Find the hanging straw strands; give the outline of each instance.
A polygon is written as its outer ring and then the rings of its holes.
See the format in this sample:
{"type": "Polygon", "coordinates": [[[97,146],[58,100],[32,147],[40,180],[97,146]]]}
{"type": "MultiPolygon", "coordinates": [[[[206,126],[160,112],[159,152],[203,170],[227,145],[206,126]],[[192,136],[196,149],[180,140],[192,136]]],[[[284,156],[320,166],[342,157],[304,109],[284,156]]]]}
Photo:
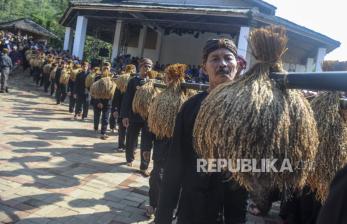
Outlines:
{"type": "Polygon", "coordinates": [[[108,99],[108,100],[112,99],[116,86],[117,85],[113,82],[111,77],[105,77],[103,78],[102,78],[92,84],[90,90],[91,96],[96,99],[108,99]]]}
{"type": "Polygon", "coordinates": [[[138,87],[138,88],[135,93],[132,104],[132,108],[133,112],[140,114],[141,117],[146,120],[148,116],[148,112],[149,106],[153,100],[159,92],[159,89],[155,88],[152,80],[150,80],[143,85],[138,87]]]}
{"type": "Polygon", "coordinates": [[[154,100],[151,104],[149,109],[148,124],[150,131],[154,133],[159,139],[168,138],[172,137],[174,129],[175,121],[176,116],[180,108],[185,101],[190,97],[196,93],[196,91],[188,90],[182,92],[180,84],[184,81],[184,77],[185,71],[187,66],[183,64],[174,64],[167,67],[164,78],[166,83],[166,87],[154,100]]]}
{"type": "Polygon", "coordinates": [[[345,110],[341,109],[340,102],[340,94],[337,92],[326,92],[313,99],[311,103],[315,116],[318,128],[319,138],[319,142],[318,151],[313,164],[309,164],[314,168],[310,174],[307,183],[316,193],[317,199],[323,202],[326,200],[328,193],[330,184],[335,176],[338,170],[342,169],[347,163],[347,124],[344,116],[345,110]]]}
{"type": "MultiPolygon", "coordinates": [[[[235,168],[238,159],[255,159],[260,163],[261,159],[277,159],[275,166],[279,171],[285,159],[291,162],[304,161],[312,161],[316,154],[318,143],[318,137],[315,119],[309,103],[299,91],[282,89],[273,81],[269,77],[270,72],[283,72],[281,58],[286,50],[287,39],[283,27],[269,27],[254,30],[250,36],[250,45],[254,56],[258,61],[239,81],[220,85],[210,93],[204,101],[197,116],[194,128],[194,147],[198,155],[205,159],[212,159],[217,158],[230,159],[235,168]]],[[[303,187],[308,173],[308,169],[293,169],[293,172],[263,172],[259,173],[249,172],[236,172],[233,177],[243,186],[252,191],[261,198],[265,198],[269,190],[273,187],[286,190],[287,186],[298,188],[303,187]]],[[[258,201],[257,205],[262,203],[258,201]]]]}

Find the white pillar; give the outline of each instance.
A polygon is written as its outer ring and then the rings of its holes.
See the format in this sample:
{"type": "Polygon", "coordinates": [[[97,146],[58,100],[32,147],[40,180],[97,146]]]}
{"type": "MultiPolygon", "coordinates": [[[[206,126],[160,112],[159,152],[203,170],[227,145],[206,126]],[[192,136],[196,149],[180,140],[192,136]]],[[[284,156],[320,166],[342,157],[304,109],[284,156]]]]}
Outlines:
{"type": "Polygon", "coordinates": [[[315,71],[314,64],[314,59],[312,58],[307,58],[306,68],[306,72],[313,72],[315,71]]]}
{"type": "Polygon", "coordinates": [[[87,25],[88,19],[84,16],[78,16],[76,25],[74,42],[73,46],[73,50],[72,54],[73,56],[77,56],[78,58],[83,59],[84,48],[86,37],[87,25]]]}
{"type": "Polygon", "coordinates": [[[121,34],[123,23],[123,21],[122,20],[118,20],[116,24],[115,32],[114,37],[112,49],[112,54],[111,59],[112,63],[115,57],[116,58],[118,56],[120,48],[121,34]]]}
{"type": "Polygon", "coordinates": [[[139,52],[138,50],[139,57],[143,57],[144,51],[144,47],[146,39],[147,33],[147,26],[145,26],[140,30],[139,41],[138,48],[139,52]]]}
{"type": "Polygon", "coordinates": [[[71,27],[67,27],[65,28],[65,32],[64,43],[63,50],[67,51],[68,50],[71,54],[71,49],[73,41],[73,31],[71,27]]]}
{"type": "Polygon", "coordinates": [[[250,27],[241,27],[240,30],[238,41],[237,47],[238,47],[237,51],[239,55],[243,57],[249,64],[249,60],[247,60],[248,39],[250,31],[250,27]]]}
{"type": "Polygon", "coordinates": [[[316,70],[314,71],[318,72],[321,72],[322,70],[322,66],[326,53],[326,48],[319,48],[317,53],[316,62],[316,70]]]}
{"type": "Polygon", "coordinates": [[[157,32],[157,36],[156,51],[157,60],[159,63],[160,56],[162,45],[162,36],[163,36],[161,32],[157,32]]]}

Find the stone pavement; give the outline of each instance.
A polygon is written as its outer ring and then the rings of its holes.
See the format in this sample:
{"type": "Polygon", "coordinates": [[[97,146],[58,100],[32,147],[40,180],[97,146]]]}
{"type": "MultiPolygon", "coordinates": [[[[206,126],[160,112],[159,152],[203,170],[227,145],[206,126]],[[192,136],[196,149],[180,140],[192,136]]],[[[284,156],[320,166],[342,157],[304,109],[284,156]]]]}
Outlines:
{"type": "MultiPolygon", "coordinates": [[[[71,120],[72,115],[68,113],[67,105],[56,105],[54,99],[35,86],[28,74],[21,73],[10,77],[11,94],[0,94],[0,223],[57,224],[110,224],[133,223],[152,223],[144,215],[144,208],[148,203],[148,179],[141,176],[137,171],[139,164],[138,154],[133,169],[125,165],[124,153],[114,152],[117,144],[115,135],[111,135],[108,140],[100,140],[95,134],[91,120],[84,122],[71,120]]],[[[277,223],[272,217],[262,219],[249,216],[249,223],[277,223]]],[[[92,110],[88,117],[92,117],[92,110]]]]}

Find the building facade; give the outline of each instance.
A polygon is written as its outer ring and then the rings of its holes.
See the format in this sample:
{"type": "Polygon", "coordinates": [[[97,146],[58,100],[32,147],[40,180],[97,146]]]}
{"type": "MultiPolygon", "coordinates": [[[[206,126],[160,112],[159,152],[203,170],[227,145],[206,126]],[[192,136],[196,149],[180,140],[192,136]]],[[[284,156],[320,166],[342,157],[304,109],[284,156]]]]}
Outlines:
{"type": "Polygon", "coordinates": [[[196,65],[201,64],[202,52],[202,47],[208,39],[222,36],[232,38],[238,46],[238,53],[248,61],[250,66],[254,62],[247,42],[249,34],[254,28],[270,25],[281,25],[287,29],[288,40],[288,50],[284,57],[285,69],[289,71],[321,71],[321,64],[326,54],[340,46],[339,42],[319,33],[276,16],[276,7],[261,0],[121,0],[80,0],[71,2],[60,21],[66,28],[64,44],[64,49],[72,51],[73,55],[83,58],[84,42],[88,34],[113,44],[112,53],[112,58],[122,54],[128,54],[139,57],[148,57],[161,64],[182,63],[196,65]]]}

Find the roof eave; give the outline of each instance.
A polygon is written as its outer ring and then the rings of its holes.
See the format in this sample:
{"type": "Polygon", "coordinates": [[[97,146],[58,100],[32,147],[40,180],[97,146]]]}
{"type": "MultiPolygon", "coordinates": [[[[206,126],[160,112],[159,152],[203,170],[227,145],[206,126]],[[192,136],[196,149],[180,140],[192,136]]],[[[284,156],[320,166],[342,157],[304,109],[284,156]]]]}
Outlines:
{"type": "Polygon", "coordinates": [[[327,49],[327,53],[328,53],[339,47],[340,47],[341,43],[340,42],[320,33],[317,32],[310,29],[287,20],[277,16],[266,16],[262,14],[255,14],[257,15],[253,15],[253,19],[256,21],[265,23],[271,25],[271,24],[284,26],[287,30],[291,32],[300,34],[310,38],[329,46],[327,49]]]}
{"type": "Polygon", "coordinates": [[[73,10],[96,10],[94,9],[101,10],[118,11],[141,12],[147,12],[170,13],[194,14],[205,15],[210,15],[234,17],[242,17],[246,18],[251,9],[245,8],[234,8],[236,9],[230,8],[206,8],[202,7],[198,8],[194,8],[179,6],[173,6],[153,5],[149,7],[148,5],[134,5],[116,4],[94,3],[73,3],[64,13],[64,14],[60,20],[59,23],[64,26],[67,19],[73,10]]]}

